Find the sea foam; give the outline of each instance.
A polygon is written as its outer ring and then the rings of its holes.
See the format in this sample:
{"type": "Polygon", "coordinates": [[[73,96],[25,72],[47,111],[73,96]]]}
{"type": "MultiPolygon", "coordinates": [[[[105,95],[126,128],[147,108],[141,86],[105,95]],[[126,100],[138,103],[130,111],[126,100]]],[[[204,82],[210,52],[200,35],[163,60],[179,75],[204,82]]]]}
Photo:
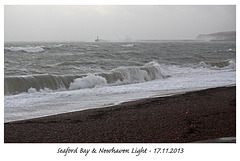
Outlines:
{"type": "Polygon", "coordinates": [[[42,46],[37,46],[33,47],[29,46],[23,47],[15,47],[11,46],[13,47],[5,47],[4,50],[6,50],[14,52],[22,52],[33,53],[44,52],[45,51],[42,46]]]}
{"type": "Polygon", "coordinates": [[[92,74],[88,74],[86,77],[80,78],[75,79],[73,83],[70,83],[69,89],[72,90],[77,89],[92,88],[99,86],[102,86],[107,85],[107,80],[104,78],[100,76],[97,76],[92,74]]]}

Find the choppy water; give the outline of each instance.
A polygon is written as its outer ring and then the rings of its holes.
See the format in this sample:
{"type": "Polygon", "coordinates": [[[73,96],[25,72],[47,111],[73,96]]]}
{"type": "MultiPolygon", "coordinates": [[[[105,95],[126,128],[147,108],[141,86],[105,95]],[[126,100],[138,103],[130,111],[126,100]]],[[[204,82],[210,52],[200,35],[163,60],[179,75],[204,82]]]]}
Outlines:
{"type": "Polygon", "coordinates": [[[91,108],[97,108],[131,100],[159,95],[212,87],[232,85],[236,84],[236,43],[231,41],[214,41],[210,42],[190,41],[157,41],[155,42],[134,42],[128,43],[106,42],[93,43],[75,42],[48,43],[44,42],[32,43],[5,43],[4,52],[4,91],[5,121],[10,121],[43,116],[65,112],[81,110],[91,108]]]}

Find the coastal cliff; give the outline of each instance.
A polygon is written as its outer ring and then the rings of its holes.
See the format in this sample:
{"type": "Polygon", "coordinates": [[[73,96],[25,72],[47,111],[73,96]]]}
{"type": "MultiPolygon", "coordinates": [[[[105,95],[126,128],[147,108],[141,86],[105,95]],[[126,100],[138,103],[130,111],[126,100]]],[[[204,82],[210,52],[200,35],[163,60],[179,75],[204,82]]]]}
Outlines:
{"type": "Polygon", "coordinates": [[[196,39],[198,40],[211,41],[236,41],[236,31],[229,31],[225,32],[221,32],[208,34],[202,34],[198,35],[196,39]]]}

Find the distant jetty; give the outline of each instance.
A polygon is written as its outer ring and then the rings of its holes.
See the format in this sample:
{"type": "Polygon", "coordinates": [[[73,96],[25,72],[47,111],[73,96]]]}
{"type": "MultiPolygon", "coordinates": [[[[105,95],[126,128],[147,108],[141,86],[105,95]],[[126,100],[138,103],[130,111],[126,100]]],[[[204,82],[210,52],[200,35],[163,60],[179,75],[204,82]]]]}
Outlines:
{"type": "Polygon", "coordinates": [[[208,34],[202,34],[198,35],[196,39],[198,40],[209,41],[236,41],[236,31],[229,31],[225,32],[221,32],[208,34]]]}

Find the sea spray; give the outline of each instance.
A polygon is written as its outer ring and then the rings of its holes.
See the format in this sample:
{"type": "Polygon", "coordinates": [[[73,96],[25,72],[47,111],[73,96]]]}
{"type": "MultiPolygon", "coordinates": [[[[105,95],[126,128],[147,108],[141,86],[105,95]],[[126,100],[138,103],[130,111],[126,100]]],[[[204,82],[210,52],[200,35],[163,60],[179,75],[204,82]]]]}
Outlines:
{"type": "Polygon", "coordinates": [[[93,88],[95,87],[107,85],[107,83],[106,79],[100,76],[97,76],[92,74],[88,74],[86,77],[80,78],[75,79],[73,83],[70,83],[69,89],[71,90],[78,89],[93,88]]]}

